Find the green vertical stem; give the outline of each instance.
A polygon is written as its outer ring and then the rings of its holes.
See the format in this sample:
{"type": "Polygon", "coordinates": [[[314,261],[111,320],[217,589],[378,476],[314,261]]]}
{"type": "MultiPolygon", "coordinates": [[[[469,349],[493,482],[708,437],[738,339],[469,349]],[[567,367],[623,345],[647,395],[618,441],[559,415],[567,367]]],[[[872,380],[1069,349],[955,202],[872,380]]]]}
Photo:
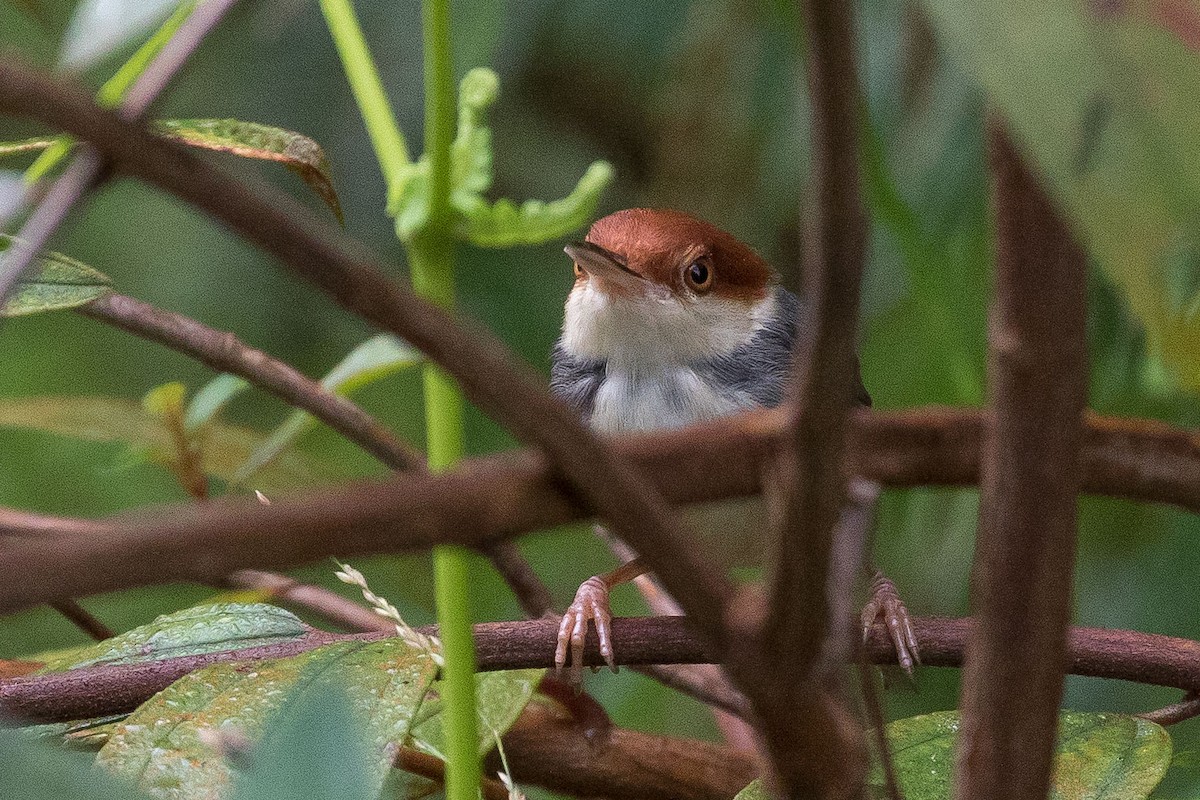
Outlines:
{"type": "MultiPolygon", "coordinates": [[[[453,216],[451,205],[451,150],[456,116],[448,0],[426,0],[423,6],[425,66],[425,151],[430,171],[428,220],[407,245],[413,285],[417,293],[445,308],[453,307],[455,299],[453,216]]],[[[468,552],[460,548],[438,547],[433,553],[439,628],[445,662],[442,687],[446,741],[446,795],[449,800],[477,800],[482,776],[477,728],[475,685],[475,655],[471,629],[468,552]]],[[[392,196],[404,172],[411,161],[350,0],[321,0],[321,6],[392,196]]],[[[427,365],[423,373],[429,467],[433,472],[452,468],[464,453],[464,399],[457,385],[442,370],[427,365]]]]}
{"type": "Polygon", "coordinates": [[[378,161],[390,193],[398,180],[402,171],[411,161],[403,136],[396,122],[394,112],[385,92],[355,12],[349,0],[321,0],[321,7],[353,94],[359,107],[378,161]]]}
{"type": "MultiPolygon", "coordinates": [[[[451,50],[449,0],[424,0],[423,9],[425,112],[425,149],[430,165],[429,220],[409,248],[414,287],[418,293],[446,308],[454,304],[454,251],[452,235],[453,217],[450,201],[451,175],[451,149],[456,115],[451,50]]],[[[446,792],[447,800],[477,800],[482,775],[475,705],[475,655],[471,629],[468,554],[462,548],[438,547],[433,552],[439,631],[443,642],[445,663],[443,679],[447,757],[446,792]]],[[[426,366],[424,376],[428,452],[431,471],[452,467],[463,456],[463,396],[454,382],[437,367],[426,366]]]]}

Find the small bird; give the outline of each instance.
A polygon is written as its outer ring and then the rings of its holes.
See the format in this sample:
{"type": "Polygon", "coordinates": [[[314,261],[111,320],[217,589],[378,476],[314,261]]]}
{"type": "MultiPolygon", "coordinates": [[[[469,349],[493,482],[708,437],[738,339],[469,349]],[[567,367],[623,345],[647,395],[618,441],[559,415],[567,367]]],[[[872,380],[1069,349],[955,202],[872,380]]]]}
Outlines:
{"type": "MultiPolygon", "coordinates": [[[[551,390],[579,413],[594,430],[606,434],[679,427],[744,410],[778,405],[786,398],[795,340],[803,332],[804,302],[780,285],[778,276],[753,249],[720,228],[679,211],[630,208],[595,221],[584,241],[572,243],[563,248],[573,261],[575,281],[565,304],[563,332],[552,354],[551,390]]],[[[555,665],[562,669],[570,646],[574,669],[579,670],[588,622],[595,621],[602,656],[615,672],[608,600],[609,588],[647,571],[637,559],[607,575],[592,577],[581,586],[560,627],[555,665]]],[[[858,378],[853,400],[867,406],[872,400],[858,378]]]]}

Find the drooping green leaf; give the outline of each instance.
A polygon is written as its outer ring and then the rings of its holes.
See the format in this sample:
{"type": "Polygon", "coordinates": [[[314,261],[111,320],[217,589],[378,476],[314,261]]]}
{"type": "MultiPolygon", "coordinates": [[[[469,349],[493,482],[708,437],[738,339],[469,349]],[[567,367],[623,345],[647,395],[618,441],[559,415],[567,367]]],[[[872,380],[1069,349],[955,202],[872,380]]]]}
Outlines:
{"type": "Polygon", "coordinates": [[[57,672],[97,665],[129,664],[286,642],[303,636],[313,631],[291,612],[268,604],[243,604],[224,603],[200,605],[158,617],[152,622],[101,642],[75,650],[46,662],[40,673],[57,672]]]}
{"type": "Polygon", "coordinates": [[[136,781],[154,797],[195,798],[223,795],[231,780],[230,767],[221,754],[221,737],[255,743],[280,719],[287,730],[287,708],[294,703],[307,703],[332,691],[345,692],[358,716],[360,733],[370,747],[371,761],[362,778],[376,795],[392,765],[396,744],[407,737],[412,719],[437,671],[435,665],[423,652],[414,650],[396,638],[372,642],[351,641],[334,643],[290,658],[255,663],[252,668],[235,664],[220,664],[188,675],[144,704],[116,729],[98,755],[98,763],[116,773],[136,781]]]}
{"type": "Polygon", "coordinates": [[[1053,800],[1122,800],[1147,797],[1161,780],[1171,762],[1172,742],[1169,733],[1157,724],[1136,717],[1115,714],[1066,712],[1060,716],[1058,748],[1052,795],[1053,800]]]}
{"type": "Polygon", "coordinates": [[[324,150],[311,138],[295,132],[263,124],[230,119],[187,119],[159,121],[154,125],[163,135],[195,147],[233,154],[242,157],[279,162],[298,174],[334,213],[340,223],[344,221],[338,197],[333,185],[328,160],[324,150]]]}
{"type": "MultiPolygon", "coordinates": [[[[1147,797],[1161,779],[1170,761],[1172,748],[1170,737],[1162,726],[1131,716],[1102,713],[1066,712],[1060,715],[1056,763],[1051,795],[1054,800],[1136,800],[1147,797]]],[[[886,726],[896,770],[905,797],[911,800],[948,800],[952,793],[952,769],[955,743],[960,725],[960,714],[956,711],[943,711],[895,721],[886,726]]],[[[878,796],[883,796],[884,782],[881,768],[872,769],[871,785],[878,796]]]]}
{"type": "Polygon", "coordinates": [[[184,417],[184,425],[188,431],[195,432],[211,421],[217,418],[231,400],[250,386],[246,380],[234,375],[222,373],[198,390],[187,407],[184,417]]]}
{"type": "Polygon", "coordinates": [[[1103,15],[1096,5],[1063,0],[1027,0],[998,4],[927,0],[924,4],[941,40],[987,93],[1072,219],[1081,238],[1122,292],[1146,330],[1149,346],[1173,371],[1179,385],[1200,392],[1200,139],[1194,133],[1200,126],[1200,56],[1180,32],[1149,11],[1152,4],[1119,4],[1103,15]]]}
{"type": "Polygon", "coordinates": [[[67,752],[43,742],[31,740],[18,730],[0,728],[0,796],[8,800],[136,800],[145,796],[125,782],[106,774],[93,766],[83,754],[67,752]]]}
{"type": "Polygon", "coordinates": [[[333,684],[319,694],[307,693],[282,709],[261,741],[245,759],[246,763],[235,777],[232,800],[374,800],[380,793],[370,776],[378,769],[377,761],[364,742],[361,721],[349,708],[349,699],[340,686],[333,684]]]}
{"type": "Polygon", "coordinates": [[[45,150],[53,144],[57,137],[51,136],[33,137],[21,140],[5,142],[0,142],[0,158],[45,150]]]}
{"type": "MultiPolygon", "coordinates": [[[[15,292],[0,312],[0,317],[12,317],[54,310],[68,309],[85,304],[111,291],[112,282],[110,278],[85,264],[62,254],[53,252],[45,252],[37,255],[36,266],[23,275],[15,292]]],[[[6,253],[16,241],[13,237],[0,234],[0,266],[4,263],[6,253]]]]}
{"type": "Polygon", "coordinates": [[[461,214],[460,236],[479,246],[499,248],[542,243],[561,237],[584,226],[594,215],[601,194],[613,177],[613,169],[607,162],[597,161],[592,164],[581,178],[574,190],[565,198],[549,202],[530,200],[518,207],[512,200],[502,199],[490,204],[478,197],[467,199],[456,196],[452,199],[461,214]]]}
{"type": "MultiPolygon", "coordinates": [[[[387,334],[379,334],[359,345],[330,371],[320,382],[324,388],[338,395],[346,396],[360,388],[409,367],[420,364],[424,358],[421,353],[397,338],[387,334]]],[[[297,439],[316,424],[315,418],[305,411],[296,411],[291,414],[246,461],[238,470],[232,482],[242,485],[289,448],[297,439]]]]}
{"type": "MultiPolygon", "coordinates": [[[[137,402],[124,398],[98,397],[43,397],[0,399],[0,427],[18,427],[92,442],[118,442],[144,453],[151,461],[164,465],[170,465],[175,454],[174,442],[162,419],[149,412],[137,402]]],[[[266,439],[262,433],[226,423],[210,423],[204,431],[203,468],[207,474],[229,481],[237,470],[266,439]]],[[[266,491],[286,490],[314,484],[338,475],[331,464],[294,449],[282,455],[256,476],[256,485],[266,491]]]]}

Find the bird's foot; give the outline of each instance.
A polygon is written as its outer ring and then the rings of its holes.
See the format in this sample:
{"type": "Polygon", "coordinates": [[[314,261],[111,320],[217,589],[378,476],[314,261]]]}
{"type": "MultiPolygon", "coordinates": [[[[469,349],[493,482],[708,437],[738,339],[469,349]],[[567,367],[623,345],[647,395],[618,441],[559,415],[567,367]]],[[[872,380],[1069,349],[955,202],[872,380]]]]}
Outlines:
{"type": "Polygon", "coordinates": [[[896,652],[898,663],[910,679],[913,675],[913,667],[920,664],[919,649],[909,614],[901,599],[894,583],[881,572],[876,571],[870,587],[870,598],[861,613],[861,619],[864,641],[868,638],[870,630],[876,619],[882,619],[896,652]]]}
{"type": "Polygon", "coordinates": [[[601,655],[614,673],[618,671],[613,654],[608,582],[600,576],[592,576],[579,587],[572,603],[564,614],[560,625],[555,655],[555,667],[561,673],[567,661],[569,647],[571,668],[567,678],[576,686],[581,684],[585,642],[589,621],[594,621],[601,655]]]}

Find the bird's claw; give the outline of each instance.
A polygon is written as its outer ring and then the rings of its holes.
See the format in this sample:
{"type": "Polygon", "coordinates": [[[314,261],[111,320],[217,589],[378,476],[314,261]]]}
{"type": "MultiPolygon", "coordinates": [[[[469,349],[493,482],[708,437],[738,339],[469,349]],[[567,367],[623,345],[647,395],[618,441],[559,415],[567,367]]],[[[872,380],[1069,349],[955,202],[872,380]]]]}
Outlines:
{"type": "Polygon", "coordinates": [[[876,572],[871,585],[870,598],[862,610],[861,619],[864,642],[869,638],[870,630],[876,619],[882,618],[896,652],[898,663],[910,679],[913,675],[914,667],[920,664],[919,650],[916,637],[909,614],[894,583],[880,572],[876,572]]]}
{"type": "Polygon", "coordinates": [[[601,655],[613,673],[618,671],[613,654],[608,585],[600,576],[592,576],[580,586],[572,603],[563,616],[559,630],[555,655],[555,668],[561,673],[566,665],[569,646],[571,669],[567,678],[577,686],[581,683],[585,642],[589,621],[594,621],[601,655]]]}

